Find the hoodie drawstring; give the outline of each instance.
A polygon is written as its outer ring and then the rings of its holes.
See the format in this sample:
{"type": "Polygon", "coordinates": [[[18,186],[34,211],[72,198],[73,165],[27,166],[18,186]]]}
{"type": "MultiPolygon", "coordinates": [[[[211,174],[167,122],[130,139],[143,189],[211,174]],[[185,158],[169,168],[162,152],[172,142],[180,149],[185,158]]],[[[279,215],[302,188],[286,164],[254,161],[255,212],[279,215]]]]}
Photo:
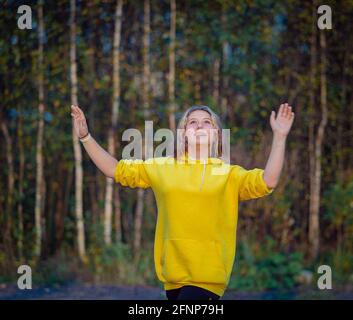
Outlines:
{"type": "Polygon", "coordinates": [[[204,164],[202,176],[200,188],[200,192],[202,189],[202,188],[204,181],[206,166],[206,158],[204,161],[204,164]]]}

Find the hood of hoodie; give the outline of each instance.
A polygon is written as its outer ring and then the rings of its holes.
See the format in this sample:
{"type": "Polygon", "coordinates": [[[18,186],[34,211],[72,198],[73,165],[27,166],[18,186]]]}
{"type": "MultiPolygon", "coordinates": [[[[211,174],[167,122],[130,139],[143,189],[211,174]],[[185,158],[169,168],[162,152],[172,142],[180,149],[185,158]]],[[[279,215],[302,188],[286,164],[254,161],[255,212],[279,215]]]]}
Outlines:
{"type": "Polygon", "coordinates": [[[183,154],[179,157],[178,162],[180,162],[184,163],[188,165],[199,165],[199,164],[203,165],[203,169],[202,174],[200,178],[200,190],[201,192],[204,183],[205,177],[206,168],[207,164],[217,164],[221,165],[224,163],[221,159],[213,157],[209,157],[204,159],[195,159],[186,153],[184,154],[183,154]]]}

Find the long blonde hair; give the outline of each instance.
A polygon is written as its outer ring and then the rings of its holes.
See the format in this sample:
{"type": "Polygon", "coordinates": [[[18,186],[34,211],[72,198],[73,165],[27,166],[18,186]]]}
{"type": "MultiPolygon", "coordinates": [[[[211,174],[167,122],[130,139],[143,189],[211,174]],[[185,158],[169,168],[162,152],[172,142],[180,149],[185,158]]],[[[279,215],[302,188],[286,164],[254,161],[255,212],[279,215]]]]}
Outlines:
{"type": "Polygon", "coordinates": [[[194,105],[187,109],[183,114],[181,118],[178,123],[177,129],[184,129],[182,130],[177,130],[177,135],[178,141],[180,141],[181,155],[183,155],[185,150],[188,148],[187,141],[186,136],[185,138],[185,133],[188,117],[193,111],[200,110],[205,111],[209,113],[213,124],[217,130],[217,139],[212,141],[211,152],[211,157],[220,158],[222,157],[222,125],[221,121],[219,117],[216,113],[212,111],[210,107],[203,105],[194,105]]]}

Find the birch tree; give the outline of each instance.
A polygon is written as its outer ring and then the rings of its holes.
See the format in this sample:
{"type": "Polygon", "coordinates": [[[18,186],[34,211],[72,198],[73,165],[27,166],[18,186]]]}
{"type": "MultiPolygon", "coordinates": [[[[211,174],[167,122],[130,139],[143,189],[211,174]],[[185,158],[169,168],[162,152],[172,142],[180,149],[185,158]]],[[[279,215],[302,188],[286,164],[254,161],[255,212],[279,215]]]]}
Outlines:
{"type": "MultiPolygon", "coordinates": [[[[118,118],[120,103],[120,61],[119,63],[120,55],[121,29],[122,19],[122,12],[123,0],[117,0],[116,5],[114,25],[115,23],[113,46],[113,93],[112,116],[111,126],[108,135],[108,151],[114,158],[116,155],[116,147],[115,149],[117,130],[118,118]]],[[[105,204],[104,209],[104,239],[106,244],[111,244],[112,240],[112,222],[113,200],[113,179],[107,177],[106,182],[105,204]]],[[[115,219],[120,221],[120,205],[116,204],[115,219]]]]}
{"type": "Polygon", "coordinates": [[[176,129],[175,116],[176,107],[175,102],[175,48],[176,26],[176,0],[170,0],[171,19],[170,20],[170,34],[169,57],[169,63],[168,86],[168,90],[169,106],[168,113],[169,127],[174,133],[176,129]]]}
{"type": "Polygon", "coordinates": [[[38,109],[38,128],[37,132],[36,155],[36,183],[35,206],[35,255],[39,258],[41,254],[42,232],[44,215],[43,212],[43,208],[45,199],[43,194],[44,186],[44,182],[43,173],[44,169],[43,156],[43,146],[44,124],[44,118],[43,120],[45,106],[44,103],[44,66],[43,57],[44,35],[43,6],[43,1],[39,1],[38,14],[39,25],[38,32],[39,43],[38,52],[38,69],[39,73],[38,78],[38,96],[39,100],[38,109]]]}
{"type": "MultiPolygon", "coordinates": [[[[144,29],[143,38],[143,85],[142,96],[143,104],[144,116],[147,120],[150,114],[149,105],[149,92],[150,70],[150,61],[149,63],[150,55],[150,0],[144,0],[144,22],[143,31],[144,29]]],[[[140,251],[142,235],[142,230],[141,232],[143,215],[144,205],[144,199],[145,189],[139,188],[137,192],[137,202],[135,211],[134,226],[134,241],[133,246],[135,257],[137,257],[140,251]]]]}
{"type": "MultiPolygon", "coordinates": [[[[320,113],[321,119],[316,133],[314,129],[314,118],[311,119],[309,136],[310,146],[310,196],[309,219],[309,255],[311,259],[315,259],[319,252],[319,247],[320,229],[319,222],[320,200],[321,178],[321,172],[322,150],[323,146],[325,129],[327,122],[327,85],[326,74],[327,70],[326,47],[326,39],[325,30],[321,30],[319,35],[320,43],[320,113]]],[[[316,67],[316,57],[317,53],[316,48],[317,29],[316,24],[316,1],[314,0],[313,3],[313,21],[311,47],[312,62],[311,65],[311,81],[312,85],[311,102],[312,113],[316,112],[315,103],[315,89],[316,67]]]]}
{"type": "MultiPolygon", "coordinates": [[[[86,255],[85,244],[85,234],[83,216],[83,192],[82,153],[80,143],[74,129],[74,125],[72,122],[72,129],[73,144],[75,163],[75,209],[76,225],[77,239],[78,251],[80,259],[84,260],[86,255]]],[[[70,69],[71,91],[71,105],[78,105],[77,82],[77,74],[76,51],[76,5],[75,0],[71,0],[70,3],[70,69]]]]}
{"type": "Polygon", "coordinates": [[[8,126],[5,121],[1,119],[1,130],[5,139],[6,151],[6,158],[8,170],[7,183],[7,190],[6,205],[4,221],[5,224],[3,232],[3,239],[6,250],[8,254],[9,260],[13,261],[13,253],[11,240],[12,220],[12,214],[11,214],[13,206],[14,200],[15,181],[14,160],[12,144],[13,146],[13,140],[9,132],[8,126]]]}

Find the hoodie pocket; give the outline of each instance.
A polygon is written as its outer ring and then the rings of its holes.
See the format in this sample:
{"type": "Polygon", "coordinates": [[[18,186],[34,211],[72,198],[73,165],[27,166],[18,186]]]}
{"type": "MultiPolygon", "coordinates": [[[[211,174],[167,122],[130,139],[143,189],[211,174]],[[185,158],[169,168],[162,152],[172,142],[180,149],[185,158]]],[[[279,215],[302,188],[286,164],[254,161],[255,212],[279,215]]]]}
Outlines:
{"type": "Polygon", "coordinates": [[[179,239],[166,239],[163,247],[161,263],[162,263],[162,275],[166,281],[171,283],[186,282],[192,282],[220,284],[224,284],[227,278],[225,269],[220,255],[221,249],[219,242],[211,240],[179,239]]]}

